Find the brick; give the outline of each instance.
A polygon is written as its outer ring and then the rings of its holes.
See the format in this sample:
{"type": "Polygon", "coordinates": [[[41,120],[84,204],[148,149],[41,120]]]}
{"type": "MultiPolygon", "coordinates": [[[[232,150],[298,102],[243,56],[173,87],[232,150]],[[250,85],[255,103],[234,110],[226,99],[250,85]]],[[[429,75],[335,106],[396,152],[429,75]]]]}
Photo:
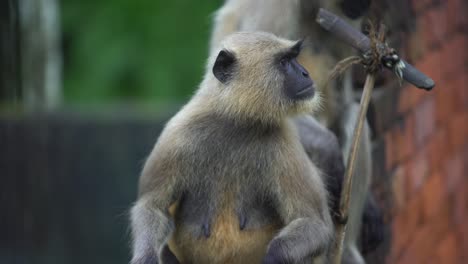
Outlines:
{"type": "Polygon", "coordinates": [[[466,48],[465,44],[465,36],[461,34],[456,34],[450,38],[446,39],[442,44],[441,51],[441,61],[440,68],[442,75],[443,82],[444,81],[454,78],[457,74],[461,74],[465,71],[464,67],[465,59],[464,52],[466,48]]]}
{"type": "Polygon", "coordinates": [[[406,48],[406,52],[407,56],[405,57],[410,63],[414,64],[414,62],[419,61],[427,51],[428,47],[428,46],[425,42],[423,36],[423,27],[416,27],[416,29],[409,34],[405,48],[406,48]]]}
{"type": "Polygon", "coordinates": [[[434,132],[435,126],[435,118],[436,120],[435,112],[435,108],[434,97],[429,97],[415,107],[414,116],[415,123],[414,132],[416,147],[421,147],[426,141],[429,135],[434,132]]]}
{"type": "MultiPolygon", "coordinates": [[[[415,67],[417,68],[422,72],[429,76],[434,80],[437,87],[443,84],[442,78],[441,67],[440,69],[441,61],[441,51],[433,51],[428,53],[420,60],[415,63],[415,67]]],[[[429,93],[422,90],[416,89],[420,92],[415,95],[419,96],[415,99],[417,104],[424,96],[429,93]]]]}
{"type": "Polygon", "coordinates": [[[412,197],[416,193],[417,193],[423,184],[425,179],[429,172],[429,166],[427,157],[427,153],[425,151],[419,150],[415,156],[409,161],[408,166],[408,172],[407,176],[408,186],[407,191],[408,189],[408,197],[412,197]]]}
{"type": "Polygon", "coordinates": [[[421,225],[422,221],[422,199],[419,197],[415,197],[409,201],[406,208],[395,215],[394,220],[392,223],[392,236],[391,255],[397,258],[401,254],[403,249],[408,246],[412,235],[417,228],[421,225]]]}
{"type": "Polygon", "coordinates": [[[436,171],[440,170],[444,167],[444,163],[451,153],[450,145],[447,142],[447,129],[444,127],[438,127],[435,133],[430,137],[429,141],[425,150],[427,154],[430,170],[431,171],[436,171]]]}
{"type": "Polygon", "coordinates": [[[449,202],[448,197],[448,193],[445,186],[444,180],[441,173],[437,172],[427,178],[422,190],[423,208],[423,215],[424,219],[431,219],[437,212],[441,210],[442,207],[446,206],[449,202]]]}
{"type": "Polygon", "coordinates": [[[464,1],[466,0],[447,0],[447,16],[446,14],[447,22],[447,28],[448,28],[453,31],[459,30],[466,26],[467,22],[466,14],[467,12],[467,5],[464,1]]]}
{"type": "Polygon", "coordinates": [[[451,80],[444,82],[444,86],[439,86],[433,90],[434,95],[435,99],[435,117],[437,126],[442,126],[446,124],[451,117],[452,113],[455,111],[456,105],[455,103],[456,99],[455,88],[456,90],[456,80],[451,80]]]}
{"type": "Polygon", "coordinates": [[[441,7],[432,9],[425,12],[418,19],[418,27],[422,27],[423,32],[422,36],[424,41],[426,45],[428,45],[430,49],[434,48],[440,45],[443,41],[446,34],[446,29],[447,19],[445,18],[446,12],[442,5],[441,7]]]}
{"type": "Polygon", "coordinates": [[[466,170],[464,170],[464,165],[463,157],[461,153],[457,154],[448,156],[447,160],[444,162],[444,166],[443,171],[446,178],[447,188],[448,192],[454,192],[456,188],[460,185],[463,185],[463,179],[465,175],[466,170]]]}
{"type": "Polygon", "coordinates": [[[430,253],[435,253],[434,250],[437,246],[442,238],[449,232],[450,222],[450,207],[442,207],[440,211],[432,218],[421,227],[416,229],[411,235],[411,241],[410,241],[398,263],[427,263],[434,256],[430,253]]]}
{"type": "Polygon", "coordinates": [[[456,234],[452,231],[447,234],[441,241],[435,250],[436,250],[436,258],[431,260],[432,263],[460,263],[461,257],[461,249],[459,246],[459,241],[458,243],[456,234]]]}
{"type": "MultiPolygon", "coordinates": [[[[462,152],[463,154],[462,153],[463,166],[463,170],[464,172],[468,172],[468,143],[464,148],[462,152]]],[[[465,180],[468,180],[468,177],[464,177],[465,180]]]]}
{"type": "Polygon", "coordinates": [[[455,79],[452,88],[451,86],[451,91],[453,91],[454,96],[454,100],[453,104],[455,109],[455,111],[467,111],[468,109],[468,74],[464,73],[466,74],[462,74],[456,78],[455,79]]]}
{"type": "Polygon", "coordinates": [[[466,220],[465,223],[457,225],[456,228],[457,233],[457,237],[459,241],[462,255],[461,258],[466,260],[467,258],[468,260],[468,228],[466,228],[466,220]]]}
{"type": "Polygon", "coordinates": [[[392,182],[392,191],[395,209],[396,211],[403,209],[406,204],[406,199],[407,201],[406,195],[407,191],[406,190],[406,168],[404,164],[399,164],[396,168],[393,173],[392,182]]]}
{"type": "Polygon", "coordinates": [[[458,112],[453,115],[449,121],[448,126],[448,141],[453,151],[456,151],[462,148],[464,144],[468,142],[468,131],[467,112],[458,112]]]}
{"type": "Polygon", "coordinates": [[[466,73],[466,68],[465,68],[468,57],[468,53],[466,50],[468,43],[466,34],[457,34],[448,42],[449,48],[452,52],[450,55],[451,60],[450,62],[456,65],[457,69],[456,73],[461,75],[465,75],[466,73]]]}
{"type": "MultiPolygon", "coordinates": [[[[468,180],[464,181],[466,182],[460,182],[456,187],[452,193],[453,211],[453,213],[454,223],[460,225],[466,226],[466,219],[468,216],[468,195],[467,191],[468,185],[468,180]]],[[[464,174],[462,177],[465,176],[464,174]]]]}

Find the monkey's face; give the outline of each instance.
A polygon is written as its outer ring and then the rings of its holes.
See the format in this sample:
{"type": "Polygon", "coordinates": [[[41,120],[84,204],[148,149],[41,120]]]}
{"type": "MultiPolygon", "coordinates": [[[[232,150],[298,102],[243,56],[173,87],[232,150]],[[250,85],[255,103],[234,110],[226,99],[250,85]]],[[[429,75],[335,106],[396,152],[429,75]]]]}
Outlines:
{"type": "Polygon", "coordinates": [[[287,48],[284,53],[280,53],[278,57],[278,62],[274,62],[279,66],[279,71],[284,77],[283,89],[286,96],[293,100],[298,100],[310,98],[314,95],[314,84],[307,71],[302,65],[298,63],[297,58],[299,54],[301,49],[302,41],[300,41],[290,48],[287,48]]]}
{"type": "Polygon", "coordinates": [[[315,86],[306,69],[296,61],[302,46],[302,41],[295,42],[280,38],[268,33],[253,32],[255,33],[237,33],[227,37],[223,43],[223,49],[218,53],[212,68],[212,73],[220,84],[220,95],[225,107],[230,108],[237,113],[246,114],[250,116],[260,116],[264,119],[276,119],[289,114],[308,111],[316,104],[311,100],[315,93],[315,86]]]}

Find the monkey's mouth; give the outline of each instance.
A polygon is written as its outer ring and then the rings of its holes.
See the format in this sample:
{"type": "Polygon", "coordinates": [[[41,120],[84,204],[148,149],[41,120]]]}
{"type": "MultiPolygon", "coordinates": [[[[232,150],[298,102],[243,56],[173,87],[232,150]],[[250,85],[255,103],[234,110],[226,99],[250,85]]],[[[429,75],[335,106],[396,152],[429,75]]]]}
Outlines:
{"type": "Polygon", "coordinates": [[[312,84],[310,85],[308,85],[300,89],[299,90],[296,94],[296,97],[300,98],[304,98],[312,96],[314,93],[314,85],[312,84]]]}

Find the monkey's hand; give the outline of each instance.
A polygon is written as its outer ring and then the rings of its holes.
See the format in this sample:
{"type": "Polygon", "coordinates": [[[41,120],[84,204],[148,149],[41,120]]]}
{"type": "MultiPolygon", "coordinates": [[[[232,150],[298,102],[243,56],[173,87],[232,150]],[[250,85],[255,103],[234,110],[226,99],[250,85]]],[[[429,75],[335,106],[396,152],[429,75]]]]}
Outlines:
{"type": "Polygon", "coordinates": [[[299,218],[293,221],[284,228],[270,243],[268,247],[267,253],[262,262],[264,264],[276,264],[297,263],[301,263],[310,257],[320,256],[320,255],[324,254],[332,238],[332,231],[318,216],[313,218],[299,218]]]}
{"type": "Polygon", "coordinates": [[[162,248],[161,257],[162,264],[178,264],[180,263],[176,257],[170,249],[168,245],[165,245],[163,249],[162,248]]]}
{"type": "Polygon", "coordinates": [[[165,245],[162,250],[161,253],[161,257],[160,255],[161,262],[159,261],[157,256],[155,252],[153,251],[146,251],[150,253],[140,258],[132,260],[130,264],[160,264],[158,263],[165,264],[178,264],[180,263],[176,257],[173,253],[169,248],[168,245],[165,245]]]}
{"type": "Polygon", "coordinates": [[[262,262],[262,264],[284,264],[291,263],[293,262],[287,260],[287,256],[284,254],[284,250],[282,249],[280,244],[282,244],[281,242],[273,240],[270,244],[267,253],[264,258],[262,262]]]}
{"type": "MultiPolygon", "coordinates": [[[[131,213],[131,220],[133,240],[133,256],[131,264],[153,264],[180,263],[166,244],[175,228],[175,225],[168,212],[160,209],[154,205],[156,201],[154,197],[148,195],[139,199],[137,203],[133,207],[131,213]]],[[[160,206],[164,208],[168,206],[160,206]]]]}

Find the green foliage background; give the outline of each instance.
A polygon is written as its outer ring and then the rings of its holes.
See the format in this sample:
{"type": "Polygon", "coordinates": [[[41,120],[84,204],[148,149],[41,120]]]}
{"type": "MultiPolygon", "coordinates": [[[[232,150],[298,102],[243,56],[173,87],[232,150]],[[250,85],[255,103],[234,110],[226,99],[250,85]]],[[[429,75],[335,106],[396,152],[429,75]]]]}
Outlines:
{"type": "Polygon", "coordinates": [[[165,102],[176,102],[183,101],[191,95],[202,78],[208,50],[208,41],[211,29],[212,13],[222,4],[220,0],[197,1],[193,0],[113,0],[61,0],[62,28],[64,39],[64,101],[69,104],[139,102],[154,104],[165,102]]]}

